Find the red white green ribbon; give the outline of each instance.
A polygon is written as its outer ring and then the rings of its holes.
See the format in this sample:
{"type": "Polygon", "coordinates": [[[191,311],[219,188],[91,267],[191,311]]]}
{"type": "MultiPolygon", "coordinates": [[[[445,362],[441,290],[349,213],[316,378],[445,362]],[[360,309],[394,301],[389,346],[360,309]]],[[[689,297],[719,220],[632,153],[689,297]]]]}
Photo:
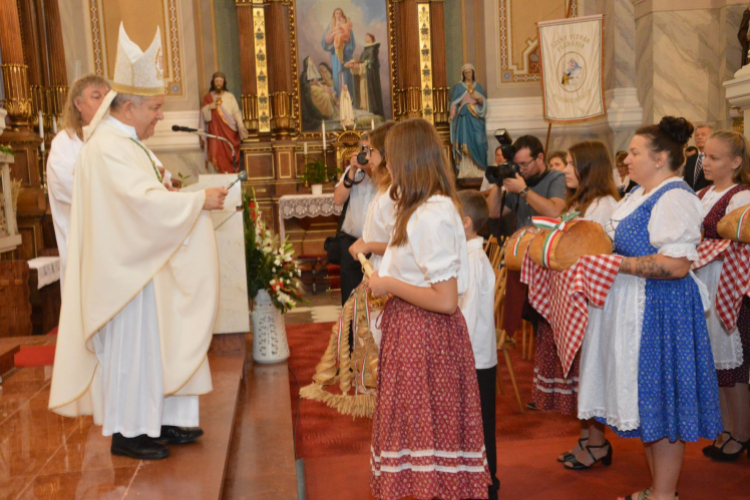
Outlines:
{"type": "Polygon", "coordinates": [[[514,245],[512,253],[514,257],[518,257],[518,253],[520,245],[521,240],[523,237],[528,231],[529,230],[525,229],[521,231],[521,232],[518,236],[514,245]]]}
{"type": "Polygon", "coordinates": [[[539,228],[550,230],[544,241],[542,251],[542,265],[546,268],[550,267],[549,262],[554,241],[561,235],[561,233],[566,231],[569,222],[576,218],[580,212],[571,212],[562,216],[561,219],[557,219],[546,217],[532,217],[533,225],[539,228]]]}
{"type": "Polygon", "coordinates": [[[741,229],[747,216],[750,211],[750,206],[743,211],[743,212],[739,219],[737,228],[736,233],[736,240],[740,242],[740,239],[741,229]]]}
{"type": "Polygon", "coordinates": [[[340,349],[343,330],[343,318],[344,314],[342,310],[341,316],[340,314],[338,329],[337,348],[337,361],[340,361],[340,349]]]}

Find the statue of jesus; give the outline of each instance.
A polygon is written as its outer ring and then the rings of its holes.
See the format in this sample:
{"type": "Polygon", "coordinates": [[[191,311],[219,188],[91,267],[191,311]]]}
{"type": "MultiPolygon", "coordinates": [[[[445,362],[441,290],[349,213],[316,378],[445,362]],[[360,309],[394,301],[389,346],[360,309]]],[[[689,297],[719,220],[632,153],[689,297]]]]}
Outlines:
{"type": "MultiPolygon", "coordinates": [[[[200,129],[210,134],[226,138],[233,144],[237,156],[240,152],[240,143],[248,134],[243,122],[242,114],[234,95],[227,90],[225,73],[217,72],[212,77],[210,91],[203,97],[200,118],[200,129]]],[[[215,139],[207,139],[207,143],[201,138],[201,148],[205,150],[207,160],[217,172],[230,173],[234,172],[231,149],[226,143],[215,139]]]]}

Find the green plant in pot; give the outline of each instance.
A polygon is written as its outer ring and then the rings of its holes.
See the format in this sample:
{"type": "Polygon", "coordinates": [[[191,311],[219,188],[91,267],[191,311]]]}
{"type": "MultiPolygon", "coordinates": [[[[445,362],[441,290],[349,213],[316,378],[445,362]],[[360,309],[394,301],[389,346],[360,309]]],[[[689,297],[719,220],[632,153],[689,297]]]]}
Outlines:
{"type": "Polygon", "coordinates": [[[301,182],[303,182],[305,186],[311,186],[313,194],[318,195],[322,194],[322,185],[330,180],[335,178],[337,174],[341,173],[341,170],[337,168],[333,169],[329,169],[320,158],[314,162],[309,163],[304,166],[304,170],[300,178],[301,182]]]}

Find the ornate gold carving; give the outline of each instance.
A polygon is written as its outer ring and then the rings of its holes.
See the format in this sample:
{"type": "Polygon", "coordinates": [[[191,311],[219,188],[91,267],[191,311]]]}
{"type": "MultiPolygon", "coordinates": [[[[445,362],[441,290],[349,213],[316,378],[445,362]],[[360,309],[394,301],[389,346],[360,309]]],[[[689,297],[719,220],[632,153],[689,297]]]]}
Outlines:
{"type": "MultiPolygon", "coordinates": [[[[253,29],[255,40],[255,60],[257,98],[257,109],[258,125],[257,130],[262,133],[271,131],[271,113],[269,97],[266,39],[265,12],[263,7],[253,7],[253,29]]],[[[244,107],[244,98],[243,100],[243,109],[244,107]]]]}
{"type": "Polygon", "coordinates": [[[257,131],[259,127],[258,104],[258,99],[257,95],[251,94],[244,94],[241,96],[243,116],[243,121],[247,130],[251,132],[257,131]]]}
{"type": "Polygon", "coordinates": [[[420,3],[417,5],[418,11],[419,53],[421,88],[421,113],[423,118],[434,123],[434,110],[432,80],[432,62],[431,39],[430,10],[430,3],[420,3]]]}
{"type": "Polygon", "coordinates": [[[68,86],[61,85],[59,86],[54,86],[49,89],[49,93],[51,106],[50,110],[51,114],[58,118],[61,117],[63,108],[67,98],[68,92],[68,86]]]}
{"type": "Polygon", "coordinates": [[[5,108],[10,118],[17,124],[27,124],[32,115],[32,102],[30,94],[30,88],[28,83],[27,68],[26,64],[17,64],[9,63],[0,65],[2,70],[5,98],[5,108]]]}
{"type": "Polygon", "coordinates": [[[272,116],[271,123],[273,129],[281,136],[287,136],[294,130],[293,111],[294,107],[292,95],[285,91],[271,93],[271,112],[272,116]]]}
{"type": "Polygon", "coordinates": [[[397,118],[398,120],[418,117],[422,117],[423,112],[422,103],[422,89],[418,87],[408,87],[410,88],[399,89],[395,89],[395,92],[398,97],[398,108],[399,112],[397,118]]]}
{"type": "Polygon", "coordinates": [[[434,123],[439,124],[449,122],[450,105],[450,101],[449,97],[451,88],[445,87],[433,88],[434,123]]]}

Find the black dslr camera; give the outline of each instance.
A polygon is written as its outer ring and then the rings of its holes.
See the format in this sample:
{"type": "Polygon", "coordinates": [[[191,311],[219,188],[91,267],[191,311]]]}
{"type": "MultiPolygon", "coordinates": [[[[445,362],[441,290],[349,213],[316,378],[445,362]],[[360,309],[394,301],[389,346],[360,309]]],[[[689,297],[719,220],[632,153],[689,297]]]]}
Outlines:
{"type": "Polygon", "coordinates": [[[367,165],[369,161],[369,154],[368,147],[363,145],[361,148],[360,152],[358,154],[356,159],[358,164],[362,166],[367,165]]]}
{"type": "Polygon", "coordinates": [[[513,161],[516,151],[513,145],[513,141],[510,135],[506,129],[498,129],[495,133],[495,137],[500,144],[501,150],[506,162],[497,166],[488,166],[486,170],[485,176],[491,184],[501,185],[505,179],[515,177],[520,171],[520,166],[513,161]]]}

